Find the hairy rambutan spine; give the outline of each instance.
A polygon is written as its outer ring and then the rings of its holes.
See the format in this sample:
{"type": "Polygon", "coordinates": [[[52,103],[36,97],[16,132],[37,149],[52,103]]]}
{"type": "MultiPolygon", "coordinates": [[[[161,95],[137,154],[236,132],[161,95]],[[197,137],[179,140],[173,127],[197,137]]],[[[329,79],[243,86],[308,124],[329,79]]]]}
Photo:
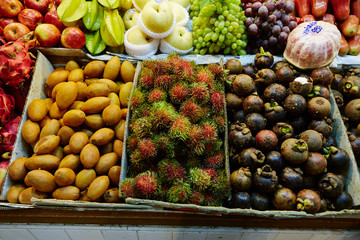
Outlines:
{"type": "Polygon", "coordinates": [[[202,191],[208,188],[211,184],[211,178],[210,174],[203,170],[199,168],[191,168],[189,171],[189,179],[193,187],[193,189],[197,190],[202,191]]]}
{"type": "Polygon", "coordinates": [[[190,204],[203,205],[204,201],[204,194],[200,192],[196,191],[193,191],[188,201],[190,204]]]}
{"type": "Polygon", "coordinates": [[[132,198],[136,197],[135,190],[136,181],[135,178],[126,178],[121,184],[120,182],[119,191],[119,196],[122,198],[132,197],[132,198]]]}
{"type": "Polygon", "coordinates": [[[215,63],[212,63],[208,65],[207,68],[213,75],[216,80],[222,82],[224,82],[226,78],[226,74],[224,68],[223,68],[219,65],[215,63]]]}
{"type": "Polygon", "coordinates": [[[213,76],[210,71],[207,70],[203,68],[197,73],[195,80],[195,82],[199,83],[203,83],[207,84],[208,89],[211,90],[213,87],[213,80],[214,82],[213,76]]]}
{"type": "Polygon", "coordinates": [[[185,175],[185,171],[183,167],[180,164],[180,163],[173,159],[164,159],[158,163],[158,173],[161,180],[167,183],[171,183],[177,180],[179,180],[184,179],[185,175]]]}
{"type": "Polygon", "coordinates": [[[224,116],[220,115],[216,115],[214,118],[214,122],[216,125],[219,132],[222,133],[225,131],[226,123],[224,116]]]}
{"type": "Polygon", "coordinates": [[[191,86],[191,98],[195,100],[194,101],[200,104],[206,104],[208,101],[210,96],[207,85],[206,83],[201,82],[199,83],[193,83],[191,86]]]}
{"type": "Polygon", "coordinates": [[[179,79],[190,81],[192,81],[193,76],[194,77],[196,65],[195,62],[191,61],[188,61],[179,57],[180,56],[170,56],[170,54],[167,61],[171,64],[173,72],[175,76],[179,79]]]}
{"type": "Polygon", "coordinates": [[[153,86],[154,79],[154,75],[152,70],[146,67],[143,67],[141,71],[140,76],[138,82],[138,86],[145,89],[151,89],[153,86]]]}
{"type": "Polygon", "coordinates": [[[150,119],[150,117],[140,117],[142,118],[134,119],[134,120],[131,124],[131,130],[139,137],[144,137],[149,135],[151,131],[152,127],[152,123],[150,119]]]}
{"type": "Polygon", "coordinates": [[[171,124],[176,118],[178,114],[177,113],[174,107],[170,104],[164,101],[159,101],[161,102],[156,102],[152,104],[151,111],[151,118],[152,122],[153,130],[159,130],[168,128],[171,124]]]}
{"type": "Polygon", "coordinates": [[[221,200],[217,198],[213,195],[210,193],[206,193],[204,196],[204,201],[203,205],[208,206],[220,206],[221,204],[221,200]]]}
{"type": "Polygon", "coordinates": [[[218,170],[216,176],[212,179],[212,183],[209,188],[208,190],[213,196],[221,201],[224,200],[230,196],[231,192],[231,186],[229,178],[226,173],[225,170],[218,170]]]}
{"type": "Polygon", "coordinates": [[[207,141],[213,141],[217,139],[218,138],[217,129],[214,123],[209,121],[205,122],[204,122],[201,126],[203,134],[204,140],[207,141]]]}
{"type": "Polygon", "coordinates": [[[162,101],[166,101],[167,97],[167,95],[165,91],[161,89],[155,88],[157,89],[154,89],[149,93],[148,98],[148,102],[151,103],[162,101]]]}
{"type": "Polygon", "coordinates": [[[183,141],[187,140],[189,134],[190,126],[191,128],[191,123],[188,118],[187,118],[183,116],[179,115],[172,123],[169,130],[169,136],[174,139],[178,139],[183,141]]]}
{"type": "Polygon", "coordinates": [[[135,187],[136,194],[138,197],[145,198],[151,198],[153,197],[158,193],[161,188],[160,183],[159,184],[157,173],[152,171],[147,171],[137,175],[135,178],[136,182],[135,187]]]}
{"type": "Polygon", "coordinates": [[[163,90],[168,90],[175,80],[173,76],[167,75],[160,75],[156,77],[154,81],[154,87],[156,88],[165,89],[163,90]]]}
{"type": "Polygon", "coordinates": [[[130,107],[132,110],[137,108],[145,103],[147,98],[146,94],[143,92],[138,88],[136,88],[133,93],[129,103],[130,103],[130,107]]]}
{"type": "Polygon", "coordinates": [[[202,116],[202,110],[200,106],[196,104],[193,100],[190,99],[183,103],[179,111],[193,123],[195,123],[199,121],[202,116]]]}
{"type": "Polygon", "coordinates": [[[152,139],[140,139],[138,144],[138,148],[137,148],[140,154],[143,159],[148,159],[153,158],[155,157],[157,153],[157,149],[156,145],[152,139]]]}
{"type": "Polygon", "coordinates": [[[225,157],[222,151],[220,151],[212,155],[205,158],[205,165],[210,168],[217,168],[215,169],[222,168],[224,165],[224,161],[225,157]]]}
{"type": "Polygon", "coordinates": [[[128,136],[127,141],[127,147],[128,151],[135,151],[135,150],[137,147],[139,142],[139,138],[134,134],[130,134],[132,135],[128,136]]]}
{"type": "Polygon", "coordinates": [[[204,151],[205,147],[204,142],[202,130],[200,126],[195,124],[193,125],[192,125],[189,132],[189,136],[188,145],[191,152],[197,155],[202,155],[204,151]]]}
{"type": "Polygon", "coordinates": [[[132,113],[132,119],[136,119],[144,117],[149,117],[151,114],[151,109],[150,111],[151,106],[150,104],[146,104],[146,103],[144,104],[139,106],[135,109],[133,109],[131,113],[132,113]]]}
{"type": "Polygon", "coordinates": [[[222,112],[224,109],[224,102],[225,102],[223,93],[219,91],[215,91],[210,94],[210,101],[213,109],[217,112],[222,112]]]}
{"type": "Polygon", "coordinates": [[[175,144],[171,138],[164,133],[155,136],[154,139],[155,142],[158,147],[158,157],[161,158],[174,158],[175,156],[175,144]]]}
{"type": "Polygon", "coordinates": [[[186,203],[191,195],[192,191],[191,192],[190,184],[180,181],[178,181],[174,183],[174,184],[169,190],[167,196],[168,196],[168,200],[169,202],[178,203],[186,203]]]}
{"type": "Polygon", "coordinates": [[[169,94],[171,102],[175,104],[180,104],[184,102],[187,98],[189,94],[189,89],[187,85],[183,83],[175,83],[171,88],[169,91],[169,94]]]}

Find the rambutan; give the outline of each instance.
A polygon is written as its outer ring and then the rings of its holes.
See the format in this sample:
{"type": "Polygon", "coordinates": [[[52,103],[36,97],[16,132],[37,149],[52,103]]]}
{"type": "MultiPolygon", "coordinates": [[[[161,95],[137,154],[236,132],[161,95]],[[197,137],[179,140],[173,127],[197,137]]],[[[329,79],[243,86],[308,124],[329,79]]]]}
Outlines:
{"type": "Polygon", "coordinates": [[[211,178],[211,180],[214,179],[217,175],[216,171],[214,170],[216,169],[208,168],[200,168],[207,173],[208,173],[211,178]]]}
{"type": "Polygon", "coordinates": [[[170,104],[164,101],[159,101],[161,102],[156,102],[152,104],[151,111],[151,118],[153,129],[154,130],[159,130],[168,128],[177,116],[178,115],[174,107],[170,104]]]}
{"type": "Polygon", "coordinates": [[[171,124],[169,131],[169,136],[174,139],[178,139],[184,141],[188,138],[189,132],[191,125],[191,123],[188,118],[187,118],[183,116],[179,115],[171,124]]]}
{"type": "Polygon", "coordinates": [[[130,154],[129,161],[131,168],[132,172],[136,174],[137,173],[142,172],[149,168],[149,166],[148,161],[143,159],[139,151],[137,149],[130,154]]]}
{"type": "Polygon", "coordinates": [[[153,86],[154,78],[153,74],[154,75],[151,69],[144,67],[146,68],[142,68],[140,75],[140,77],[138,81],[138,86],[145,89],[151,89],[153,86]]]}
{"type": "Polygon", "coordinates": [[[169,75],[160,75],[156,77],[154,81],[154,87],[156,88],[165,89],[163,90],[168,90],[175,80],[175,78],[169,75]]]}
{"type": "Polygon", "coordinates": [[[210,94],[209,93],[208,88],[206,83],[201,82],[199,83],[193,83],[191,86],[191,98],[195,101],[200,104],[204,104],[208,102],[210,94]]]}
{"type": "Polygon", "coordinates": [[[132,135],[128,136],[127,141],[127,147],[128,151],[133,151],[137,148],[139,140],[139,138],[134,134],[130,134],[132,135]]]}
{"type": "Polygon", "coordinates": [[[143,159],[148,159],[153,158],[156,156],[157,152],[157,148],[153,140],[149,139],[140,139],[139,143],[138,144],[138,149],[140,154],[143,159]]]}
{"type": "Polygon", "coordinates": [[[212,107],[216,112],[220,112],[224,110],[224,94],[219,91],[215,91],[210,94],[210,101],[212,105],[212,107]]]}
{"type": "Polygon", "coordinates": [[[231,186],[229,178],[225,172],[225,170],[219,170],[221,171],[217,171],[216,176],[212,179],[212,183],[208,190],[217,198],[221,200],[223,200],[229,197],[231,193],[231,186]]]}
{"type": "Polygon", "coordinates": [[[226,78],[226,74],[224,69],[219,65],[215,63],[212,63],[208,65],[207,68],[213,75],[215,79],[219,81],[224,82],[226,78]]]}
{"type": "Polygon", "coordinates": [[[119,194],[121,198],[123,198],[132,197],[132,198],[136,197],[135,192],[135,185],[136,183],[135,178],[126,178],[121,184],[120,182],[119,189],[119,194]]]}
{"type": "Polygon", "coordinates": [[[160,188],[161,190],[160,182],[159,184],[157,173],[152,171],[147,171],[137,175],[135,178],[136,183],[135,184],[135,188],[136,194],[138,197],[147,198],[151,198],[155,196],[159,191],[160,188]]]}
{"type": "Polygon", "coordinates": [[[184,102],[187,98],[189,94],[189,89],[187,85],[183,83],[175,83],[169,91],[169,94],[171,102],[175,104],[180,104],[184,102]]]}
{"type": "Polygon", "coordinates": [[[204,200],[204,196],[201,192],[195,191],[193,191],[188,201],[190,204],[203,205],[204,200]]]}
{"type": "Polygon", "coordinates": [[[221,204],[221,200],[217,198],[213,195],[210,193],[206,193],[204,196],[204,203],[202,203],[206,206],[220,206],[221,204]]]}
{"type": "Polygon", "coordinates": [[[214,140],[206,140],[205,143],[205,148],[204,152],[211,154],[213,154],[221,149],[222,145],[223,145],[223,141],[222,140],[218,140],[212,139],[214,140]]]}
{"type": "Polygon", "coordinates": [[[202,109],[192,100],[190,99],[183,103],[183,104],[180,109],[180,111],[185,117],[189,118],[189,119],[192,123],[196,123],[201,118],[202,114],[202,109]]]}
{"type": "Polygon", "coordinates": [[[154,68],[155,64],[155,60],[144,60],[142,63],[142,71],[143,73],[144,69],[148,69],[151,70],[151,73],[153,68],[154,68]]]}
{"type": "Polygon", "coordinates": [[[203,135],[201,127],[199,125],[193,124],[190,129],[189,134],[188,146],[191,152],[198,155],[202,155],[204,151],[205,147],[203,139],[203,135]]]}
{"type": "Polygon", "coordinates": [[[213,87],[213,75],[210,73],[211,72],[205,69],[203,67],[197,74],[195,81],[195,82],[199,83],[203,83],[207,84],[208,89],[212,89],[213,87]]]}
{"type": "Polygon", "coordinates": [[[217,127],[219,131],[219,132],[223,133],[225,131],[226,123],[224,116],[220,115],[216,115],[214,118],[214,121],[217,126],[217,127]]]}
{"type": "Polygon", "coordinates": [[[203,134],[204,140],[207,141],[212,141],[216,139],[217,139],[218,136],[216,126],[212,122],[206,121],[208,122],[204,122],[201,126],[203,134]]]}
{"type": "Polygon", "coordinates": [[[211,175],[202,169],[198,168],[191,168],[189,171],[189,179],[193,187],[193,189],[197,190],[202,191],[208,188],[211,184],[211,175]]]}
{"type": "Polygon", "coordinates": [[[194,78],[195,68],[196,64],[192,61],[188,61],[179,57],[179,56],[174,55],[168,56],[168,61],[170,64],[172,66],[174,75],[179,79],[187,80],[188,81],[192,81],[193,76],[194,78]]]}
{"type": "Polygon", "coordinates": [[[137,119],[143,117],[149,117],[151,112],[150,113],[150,109],[151,105],[146,103],[145,103],[141,105],[140,105],[136,108],[132,110],[132,119],[137,119]]]}
{"type": "Polygon", "coordinates": [[[148,98],[148,102],[151,103],[162,101],[165,101],[167,97],[167,95],[165,91],[161,89],[156,89],[158,88],[154,89],[149,93],[148,98]]]}
{"type": "Polygon", "coordinates": [[[182,181],[176,181],[173,186],[169,189],[167,196],[168,196],[168,200],[169,202],[178,203],[186,203],[188,199],[191,195],[192,191],[191,192],[190,184],[187,183],[182,181]]]}
{"type": "Polygon", "coordinates": [[[131,130],[139,137],[144,137],[150,134],[152,127],[152,123],[150,119],[150,117],[140,117],[142,118],[134,119],[134,120],[131,124],[131,130]]]}
{"type": "Polygon", "coordinates": [[[170,74],[172,73],[172,68],[173,68],[170,63],[166,60],[158,59],[160,60],[154,60],[154,64],[153,69],[152,67],[154,73],[159,76],[159,75],[170,74]]]}
{"type": "Polygon", "coordinates": [[[207,167],[214,168],[222,168],[224,163],[224,155],[222,151],[220,151],[212,155],[205,158],[205,164],[207,167]]]}
{"type": "Polygon", "coordinates": [[[147,98],[146,99],[146,94],[139,89],[141,88],[136,88],[133,93],[129,103],[132,110],[137,108],[145,103],[147,98]]]}
{"type": "Polygon", "coordinates": [[[162,158],[168,157],[171,158],[175,157],[175,145],[172,139],[165,134],[159,134],[154,137],[154,140],[158,148],[158,153],[157,157],[161,159],[162,158]]]}
{"type": "Polygon", "coordinates": [[[185,171],[183,167],[180,164],[180,163],[173,159],[164,159],[158,163],[158,173],[161,180],[167,183],[171,183],[179,179],[184,179],[185,175],[185,171]]]}
{"type": "Polygon", "coordinates": [[[201,160],[198,158],[194,156],[190,155],[186,160],[183,165],[186,169],[189,169],[199,167],[201,164],[201,160]]]}

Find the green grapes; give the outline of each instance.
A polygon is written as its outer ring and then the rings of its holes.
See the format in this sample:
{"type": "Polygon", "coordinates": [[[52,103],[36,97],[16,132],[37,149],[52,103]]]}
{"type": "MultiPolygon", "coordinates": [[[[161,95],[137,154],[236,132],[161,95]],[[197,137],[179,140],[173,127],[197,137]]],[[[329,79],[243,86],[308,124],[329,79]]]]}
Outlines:
{"type": "Polygon", "coordinates": [[[244,22],[246,19],[242,6],[241,0],[209,0],[206,2],[202,0],[191,0],[190,12],[189,14],[193,21],[193,36],[194,40],[193,44],[194,48],[194,54],[221,54],[244,55],[246,54],[245,49],[247,45],[247,37],[245,33],[246,26],[245,28],[244,22]]]}

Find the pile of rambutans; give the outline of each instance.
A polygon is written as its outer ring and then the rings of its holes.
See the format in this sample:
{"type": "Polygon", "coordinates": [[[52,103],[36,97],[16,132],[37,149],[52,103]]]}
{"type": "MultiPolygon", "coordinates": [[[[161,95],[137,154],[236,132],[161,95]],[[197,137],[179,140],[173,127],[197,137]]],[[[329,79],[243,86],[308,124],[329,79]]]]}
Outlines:
{"type": "Polygon", "coordinates": [[[141,198],[177,203],[195,204],[209,206],[220,206],[230,195],[229,175],[225,169],[225,161],[224,138],[226,121],[225,112],[224,83],[227,74],[219,64],[197,65],[193,62],[185,60],[175,55],[169,55],[167,59],[149,60],[143,62],[137,85],[129,102],[131,114],[127,143],[128,174],[126,179],[120,183],[120,195],[124,198],[128,197],[141,198]]]}

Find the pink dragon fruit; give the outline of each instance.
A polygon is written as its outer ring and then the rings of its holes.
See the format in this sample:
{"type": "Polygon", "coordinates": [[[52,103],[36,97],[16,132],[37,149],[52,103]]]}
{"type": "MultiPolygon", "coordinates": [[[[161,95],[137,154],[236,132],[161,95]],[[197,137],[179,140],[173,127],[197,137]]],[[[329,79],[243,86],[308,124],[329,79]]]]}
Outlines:
{"type": "Polygon", "coordinates": [[[14,42],[3,43],[5,44],[0,47],[0,79],[2,83],[6,85],[11,86],[17,89],[21,86],[22,83],[30,78],[30,74],[33,70],[35,62],[32,58],[34,57],[28,50],[32,48],[36,45],[36,39],[31,39],[33,35],[33,31],[14,42]]]}
{"type": "Polygon", "coordinates": [[[8,122],[11,118],[14,111],[15,106],[15,102],[14,97],[8,94],[0,87],[0,127],[8,122]]]}
{"type": "Polygon", "coordinates": [[[17,116],[4,125],[0,130],[0,149],[1,157],[4,159],[9,159],[11,155],[10,155],[13,149],[13,147],[16,137],[21,118],[20,116],[17,116]]]}

